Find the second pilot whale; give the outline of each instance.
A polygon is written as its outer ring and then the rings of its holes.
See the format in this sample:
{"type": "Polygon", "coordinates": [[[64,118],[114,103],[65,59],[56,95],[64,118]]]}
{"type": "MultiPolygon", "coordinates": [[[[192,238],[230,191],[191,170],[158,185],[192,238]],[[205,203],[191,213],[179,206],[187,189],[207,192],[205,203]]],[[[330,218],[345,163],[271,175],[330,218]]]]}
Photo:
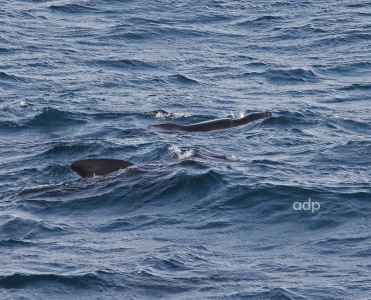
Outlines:
{"type": "Polygon", "coordinates": [[[243,125],[260,119],[264,119],[272,116],[271,112],[259,112],[257,113],[253,113],[238,119],[229,118],[225,118],[196,123],[195,124],[183,125],[172,123],[167,123],[152,125],[152,126],[167,130],[176,130],[194,132],[204,132],[216,130],[226,129],[243,125]]]}

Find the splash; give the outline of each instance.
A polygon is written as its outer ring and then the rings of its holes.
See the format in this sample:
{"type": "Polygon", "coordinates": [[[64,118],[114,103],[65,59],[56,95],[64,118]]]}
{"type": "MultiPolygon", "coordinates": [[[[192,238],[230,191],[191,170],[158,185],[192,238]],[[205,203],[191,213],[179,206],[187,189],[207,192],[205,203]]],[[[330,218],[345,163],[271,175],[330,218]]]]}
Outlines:
{"type": "Polygon", "coordinates": [[[156,119],[165,120],[172,120],[186,117],[190,117],[192,115],[185,113],[180,113],[182,112],[176,113],[171,113],[164,111],[161,110],[159,111],[154,112],[154,116],[156,119]]]}
{"type": "Polygon", "coordinates": [[[352,119],[343,116],[337,115],[333,115],[332,118],[341,120],[345,121],[349,121],[352,119]]]}
{"type": "Polygon", "coordinates": [[[182,160],[190,157],[194,154],[193,150],[190,150],[182,151],[179,146],[173,145],[171,145],[168,149],[176,154],[177,158],[182,160]]]}
{"type": "Polygon", "coordinates": [[[231,111],[231,117],[234,119],[239,118],[243,118],[245,115],[244,111],[231,111]]]}

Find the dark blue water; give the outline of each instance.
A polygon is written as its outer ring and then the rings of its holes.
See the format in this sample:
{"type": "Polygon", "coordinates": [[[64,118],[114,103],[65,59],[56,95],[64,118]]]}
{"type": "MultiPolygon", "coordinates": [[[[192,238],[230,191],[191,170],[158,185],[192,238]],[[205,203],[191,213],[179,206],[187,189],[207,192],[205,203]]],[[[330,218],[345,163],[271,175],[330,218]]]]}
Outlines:
{"type": "Polygon", "coordinates": [[[224,0],[214,1],[14,0],[0,3],[0,299],[369,299],[371,288],[371,8],[370,1],[240,1],[224,0]],[[274,117],[231,129],[205,133],[163,132],[148,125],[170,122],[186,124],[231,116],[237,117],[256,111],[271,111],[274,117]],[[136,166],[115,173],[82,181],[69,167],[72,162],[79,159],[104,157],[130,160],[136,166]]]}

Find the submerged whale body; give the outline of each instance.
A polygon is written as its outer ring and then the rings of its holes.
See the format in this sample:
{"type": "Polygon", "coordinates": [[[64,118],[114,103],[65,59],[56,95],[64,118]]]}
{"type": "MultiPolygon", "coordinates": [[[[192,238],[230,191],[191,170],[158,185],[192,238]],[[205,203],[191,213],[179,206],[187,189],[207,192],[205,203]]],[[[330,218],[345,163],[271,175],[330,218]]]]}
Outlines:
{"type": "Polygon", "coordinates": [[[233,119],[229,118],[219,119],[208,121],[187,125],[183,125],[172,123],[157,124],[152,126],[167,130],[176,130],[194,132],[204,132],[216,130],[226,129],[243,125],[260,119],[264,119],[272,116],[271,112],[261,112],[259,113],[254,113],[238,119],[233,119]]]}
{"type": "MultiPolygon", "coordinates": [[[[246,124],[254,121],[272,116],[272,114],[268,112],[262,112],[260,113],[254,113],[239,119],[231,119],[227,118],[208,121],[187,125],[181,125],[172,123],[152,125],[167,130],[177,130],[195,132],[201,132],[224,129],[230,128],[246,124]]],[[[71,169],[82,177],[85,178],[104,175],[130,167],[135,164],[128,161],[115,159],[108,159],[104,158],[102,159],[87,159],[76,161],[71,164],[71,169]]]]}
{"type": "Polygon", "coordinates": [[[133,163],[124,160],[112,159],[86,159],[84,160],[75,161],[75,162],[71,164],[71,169],[82,177],[84,178],[105,175],[128,167],[134,165],[133,163]]]}

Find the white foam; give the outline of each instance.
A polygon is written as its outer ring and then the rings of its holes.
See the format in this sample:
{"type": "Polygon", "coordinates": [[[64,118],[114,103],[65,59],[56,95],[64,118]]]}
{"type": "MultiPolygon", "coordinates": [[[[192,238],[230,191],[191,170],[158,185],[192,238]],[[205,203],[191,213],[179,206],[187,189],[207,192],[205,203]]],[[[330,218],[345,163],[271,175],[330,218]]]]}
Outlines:
{"type": "Polygon", "coordinates": [[[230,161],[235,162],[240,161],[240,160],[237,156],[233,155],[226,155],[226,159],[230,161]]]}
{"type": "Polygon", "coordinates": [[[185,113],[171,113],[165,112],[159,111],[161,112],[155,112],[157,113],[153,116],[157,119],[163,120],[167,119],[175,119],[187,117],[189,117],[192,115],[185,113]]]}
{"type": "Polygon", "coordinates": [[[332,118],[346,121],[350,121],[352,119],[338,115],[333,115],[332,118]]]}
{"type": "Polygon", "coordinates": [[[182,160],[188,158],[192,156],[194,152],[191,150],[182,151],[179,146],[173,145],[171,145],[168,149],[176,154],[177,158],[182,160]]]}
{"type": "Polygon", "coordinates": [[[244,111],[231,111],[231,116],[233,119],[238,118],[243,118],[245,115],[244,111]]]}

